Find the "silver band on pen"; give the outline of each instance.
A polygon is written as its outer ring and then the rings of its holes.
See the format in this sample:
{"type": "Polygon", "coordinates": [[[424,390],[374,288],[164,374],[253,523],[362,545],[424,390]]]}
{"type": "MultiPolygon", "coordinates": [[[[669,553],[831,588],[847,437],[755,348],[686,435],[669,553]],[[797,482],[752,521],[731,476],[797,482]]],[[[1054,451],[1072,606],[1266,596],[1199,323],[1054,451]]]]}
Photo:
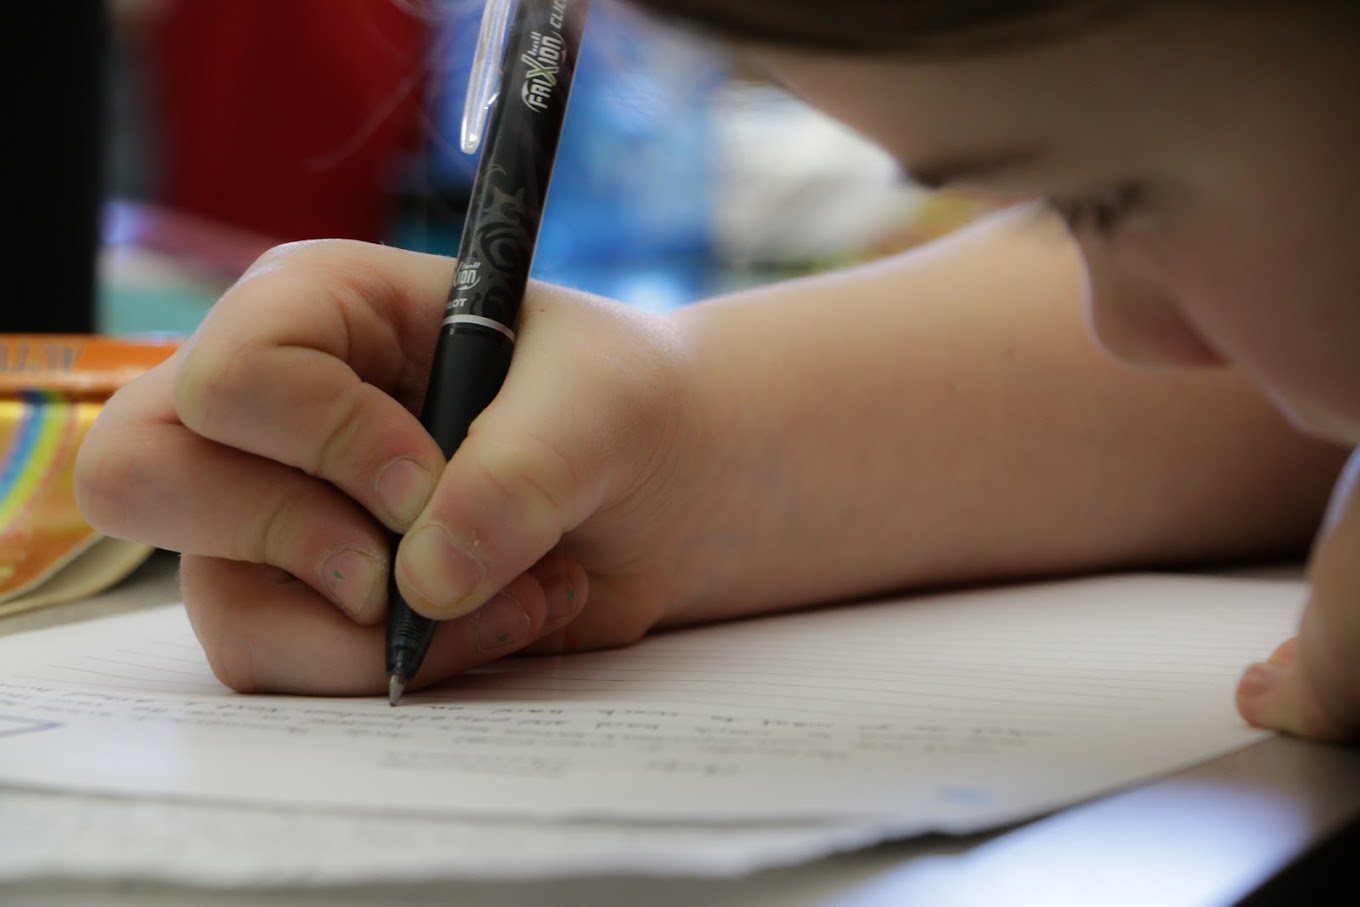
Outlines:
{"type": "Polygon", "coordinates": [[[440,329],[460,323],[474,324],[496,330],[508,337],[512,342],[516,340],[516,333],[499,321],[481,316],[469,314],[458,314],[444,318],[440,329]]]}

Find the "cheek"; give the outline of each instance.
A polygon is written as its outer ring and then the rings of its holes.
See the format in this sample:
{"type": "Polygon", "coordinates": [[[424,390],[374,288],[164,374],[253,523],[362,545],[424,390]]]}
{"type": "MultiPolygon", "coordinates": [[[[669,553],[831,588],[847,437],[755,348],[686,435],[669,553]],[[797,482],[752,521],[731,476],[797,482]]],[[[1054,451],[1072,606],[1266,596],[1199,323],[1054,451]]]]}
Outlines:
{"type": "Polygon", "coordinates": [[[1224,221],[1215,229],[1188,236],[1145,266],[1162,280],[1171,303],[1213,348],[1256,381],[1294,423],[1311,434],[1348,444],[1360,443],[1360,256],[1338,235],[1313,225],[1289,226],[1259,215],[1255,220],[1224,221]]]}
{"type": "Polygon", "coordinates": [[[1088,314],[1093,332],[1102,346],[1115,357],[1131,364],[1149,366],[1210,366],[1222,364],[1222,358],[1185,316],[1174,298],[1148,275],[1122,265],[1116,258],[1087,244],[1083,250],[1086,265],[1088,314]]]}

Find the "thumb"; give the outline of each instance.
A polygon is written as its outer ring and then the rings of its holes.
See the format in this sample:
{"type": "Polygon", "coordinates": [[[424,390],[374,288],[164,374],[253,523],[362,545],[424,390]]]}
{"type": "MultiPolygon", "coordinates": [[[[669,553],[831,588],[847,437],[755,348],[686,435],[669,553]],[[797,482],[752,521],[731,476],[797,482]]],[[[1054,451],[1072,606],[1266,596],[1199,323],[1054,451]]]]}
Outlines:
{"type": "Polygon", "coordinates": [[[471,613],[554,549],[565,535],[610,508],[614,520],[595,553],[594,566],[613,565],[612,552],[631,541],[642,520],[613,505],[649,486],[649,478],[661,475],[680,406],[682,350],[664,319],[600,299],[539,286],[527,298],[518,342],[503,389],[471,424],[468,435],[449,461],[432,495],[399,548],[393,570],[400,590],[414,609],[431,618],[447,620],[471,613]]]}
{"type": "Polygon", "coordinates": [[[453,455],[430,498],[399,547],[394,569],[398,586],[414,609],[429,617],[447,620],[472,612],[549,553],[565,535],[597,512],[610,496],[630,486],[658,444],[651,362],[632,341],[639,330],[617,308],[560,294],[539,294],[526,310],[517,349],[501,392],[471,424],[467,437],[453,455]],[[630,374],[628,370],[645,369],[648,375],[630,374]]]}
{"type": "Polygon", "coordinates": [[[565,451],[545,436],[499,430],[497,422],[512,421],[504,408],[494,413],[489,409],[478,421],[448,465],[428,505],[399,546],[395,569],[399,588],[413,608],[426,616],[447,621],[474,611],[555,547],[564,533],[587,517],[599,503],[601,476],[591,465],[597,462],[583,445],[570,445],[565,451]]]}
{"type": "Polygon", "coordinates": [[[1312,556],[1310,566],[1311,592],[1297,638],[1280,645],[1266,662],[1249,667],[1238,684],[1237,699],[1238,710],[1250,723],[1305,737],[1333,741],[1355,739],[1360,732],[1360,452],[1353,454],[1336,488],[1330,510],[1312,556]]]}

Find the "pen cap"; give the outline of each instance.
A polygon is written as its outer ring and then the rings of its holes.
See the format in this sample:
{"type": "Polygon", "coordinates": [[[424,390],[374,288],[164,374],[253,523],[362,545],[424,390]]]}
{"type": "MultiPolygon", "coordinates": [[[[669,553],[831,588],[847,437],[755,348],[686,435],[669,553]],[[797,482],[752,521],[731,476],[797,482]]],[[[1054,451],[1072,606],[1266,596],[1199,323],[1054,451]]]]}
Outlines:
{"type": "Polygon", "coordinates": [[[474,49],[460,129],[460,147],[464,154],[473,154],[479,149],[491,111],[497,99],[503,71],[506,38],[514,5],[513,0],[487,0],[481,20],[477,41],[474,49]]]}

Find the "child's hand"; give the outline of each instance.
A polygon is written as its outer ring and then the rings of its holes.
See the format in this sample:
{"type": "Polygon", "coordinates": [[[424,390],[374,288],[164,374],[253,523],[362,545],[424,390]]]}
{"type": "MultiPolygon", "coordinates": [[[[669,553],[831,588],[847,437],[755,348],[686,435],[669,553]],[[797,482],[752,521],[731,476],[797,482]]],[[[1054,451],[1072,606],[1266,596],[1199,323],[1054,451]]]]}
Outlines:
{"type": "Polygon", "coordinates": [[[1328,516],[1313,553],[1310,565],[1311,591],[1298,636],[1279,646],[1266,663],[1250,666],[1238,686],[1238,706],[1243,716],[1254,724],[1302,736],[1331,741],[1356,740],[1360,735],[1360,449],[1353,454],[1336,488],[1328,516]]]}
{"type": "Polygon", "coordinates": [[[77,491],[84,514],[100,531],[183,552],[182,590],[194,626],[217,677],[237,690],[349,694],[384,690],[383,630],[391,532],[406,533],[395,567],[400,588],[417,611],[445,620],[416,683],[424,684],[536,643],[535,650],[605,646],[634,640],[656,623],[674,590],[681,533],[696,502],[693,407],[687,405],[682,346],[665,320],[564,291],[534,286],[527,297],[514,362],[503,391],[478,421],[449,466],[416,417],[453,268],[452,260],[349,242],[330,241],[281,247],[266,255],[216,305],[196,334],[177,355],[114,397],[90,434],[79,459],[77,491]]]}

